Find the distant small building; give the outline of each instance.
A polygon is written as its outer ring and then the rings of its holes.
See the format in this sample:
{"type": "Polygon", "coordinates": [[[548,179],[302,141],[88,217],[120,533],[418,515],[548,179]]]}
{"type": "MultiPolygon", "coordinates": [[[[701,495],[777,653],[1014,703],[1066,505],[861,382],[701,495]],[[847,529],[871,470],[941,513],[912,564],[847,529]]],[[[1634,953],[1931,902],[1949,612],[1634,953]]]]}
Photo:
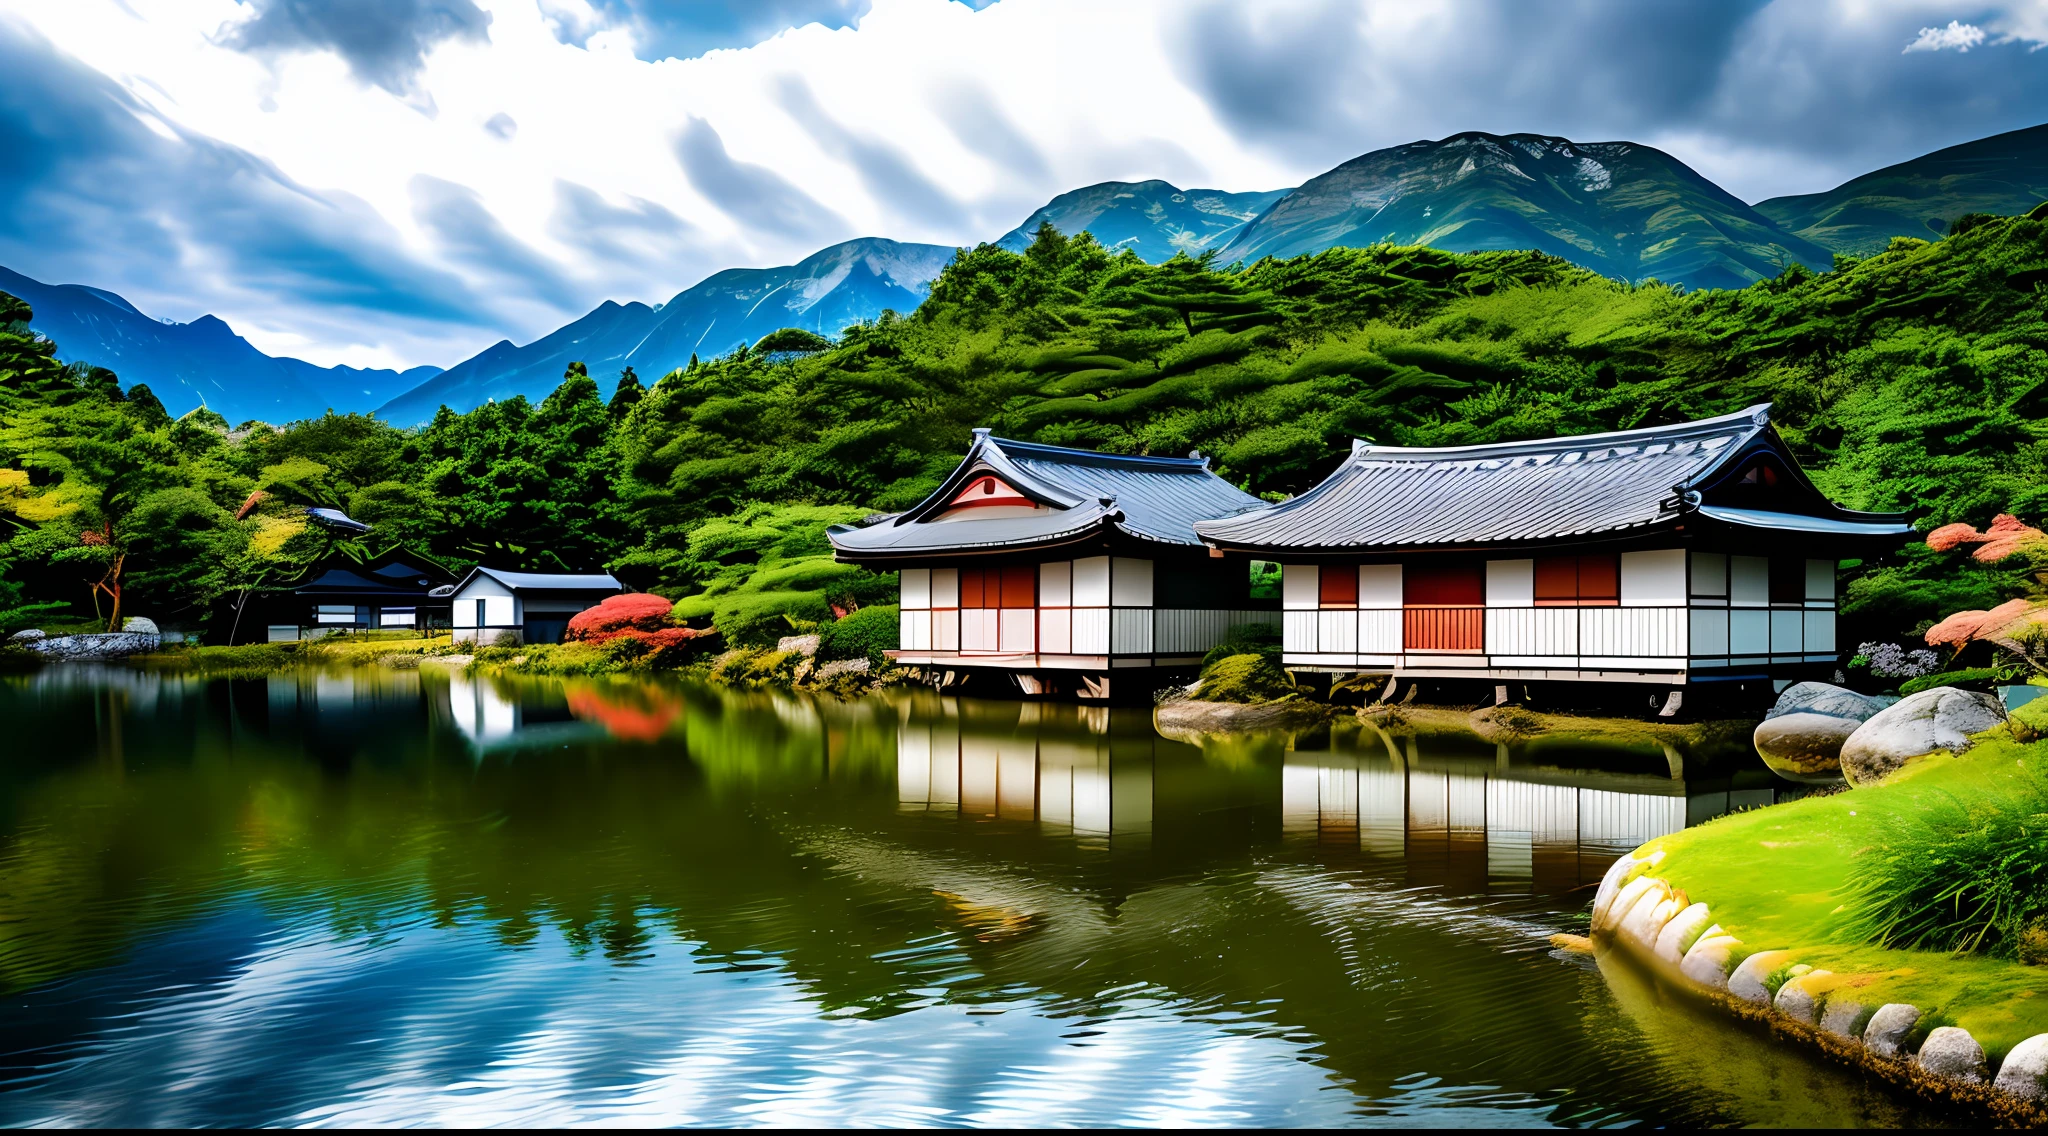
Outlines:
{"type": "Polygon", "coordinates": [[[1255,595],[1253,566],[1211,555],[1193,525],[1263,504],[1217,476],[1199,454],[1184,458],[1123,455],[1005,440],[978,429],[964,459],[933,494],[907,511],[828,531],[838,560],[901,573],[901,633],[895,660],[939,675],[990,673],[1026,693],[1108,698],[1113,675],[1121,674],[1118,696],[1152,692],[1159,670],[1190,671],[1234,624],[1280,623],[1279,594],[1255,595]]]}
{"type": "Polygon", "coordinates": [[[434,598],[431,591],[447,582],[446,572],[395,559],[379,564],[331,563],[284,597],[271,604],[266,637],[273,642],[319,637],[339,632],[353,631],[425,629],[447,623],[447,600],[434,598]]]}
{"type": "Polygon", "coordinates": [[[451,613],[454,640],[490,645],[498,636],[509,633],[523,643],[560,643],[571,617],[626,589],[610,574],[568,574],[517,572],[478,567],[446,591],[451,613]]]}

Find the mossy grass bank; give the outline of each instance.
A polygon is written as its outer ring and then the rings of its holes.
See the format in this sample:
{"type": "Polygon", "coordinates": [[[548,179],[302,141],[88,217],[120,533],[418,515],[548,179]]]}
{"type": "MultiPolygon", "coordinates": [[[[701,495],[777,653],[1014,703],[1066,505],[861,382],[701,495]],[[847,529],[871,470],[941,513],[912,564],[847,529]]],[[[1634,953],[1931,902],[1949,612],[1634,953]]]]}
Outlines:
{"type": "Polygon", "coordinates": [[[1959,916],[1954,925],[1902,936],[1902,915],[1925,906],[1897,888],[1915,888],[1914,869],[1954,867],[1954,849],[1939,846],[1938,818],[1948,817],[1959,833],[2038,813],[2048,766],[2048,743],[2017,742],[2003,727],[1986,733],[1962,756],[1937,755],[1917,761],[1881,783],[1734,814],[1648,842],[1634,854],[1639,859],[1661,856],[1654,873],[1711,910],[1713,921],[1741,942],[1727,966],[1765,951],[1790,952],[1765,980],[1782,987],[1795,964],[1831,974],[1800,981],[1824,1005],[1836,997],[1870,1008],[1896,1002],[1921,1008],[1920,1031],[1951,1025],[1969,1031],[1994,1064],[2020,1041],[2048,1031],[2048,967],[2030,964],[2014,922],[2024,927],[2030,911],[2000,905],[2000,888],[2031,888],[2026,865],[2007,861],[1981,879],[1959,878],[1932,888],[1959,916]],[[1901,847],[1900,840],[1917,832],[1931,842],[1926,848],[1901,847]]]}
{"type": "Polygon", "coordinates": [[[447,635],[423,638],[415,636],[355,638],[335,637],[323,640],[241,644],[230,646],[168,646],[154,652],[130,658],[127,664],[151,670],[208,674],[265,674],[305,665],[417,665],[421,659],[459,655],[460,650],[447,635]]]}

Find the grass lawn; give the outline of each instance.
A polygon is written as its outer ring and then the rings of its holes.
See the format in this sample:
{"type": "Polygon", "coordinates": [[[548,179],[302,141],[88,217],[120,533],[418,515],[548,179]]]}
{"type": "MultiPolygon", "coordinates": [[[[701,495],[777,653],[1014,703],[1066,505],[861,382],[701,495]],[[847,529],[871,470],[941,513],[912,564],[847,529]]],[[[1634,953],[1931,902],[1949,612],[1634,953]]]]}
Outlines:
{"type": "Polygon", "coordinates": [[[1667,857],[1654,873],[1711,907],[1713,918],[1744,943],[1744,951],[1790,948],[1798,961],[1835,973],[1834,985],[1868,1006],[1900,1001],[1921,1007],[1923,1026],[1947,1024],[1967,1028],[1994,1058],[2027,1037],[2048,1031],[2048,967],[1940,951],[1889,949],[1857,941],[1848,902],[1862,852],[1869,851],[1885,818],[1959,799],[1993,809],[2001,799],[2020,800],[2048,773],[2048,742],[2019,743],[2001,729],[1986,734],[1965,756],[1922,758],[1882,784],[1731,815],[1648,843],[1643,851],[1663,850],[1667,857]]]}
{"type": "Polygon", "coordinates": [[[135,657],[136,663],[153,669],[202,672],[211,674],[228,672],[267,673],[302,664],[368,665],[385,656],[442,653],[450,648],[451,638],[446,634],[429,638],[405,637],[359,639],[338,637],[324,640],[245,644],[233,646],[172,646],[151,654],[135,657]]]}

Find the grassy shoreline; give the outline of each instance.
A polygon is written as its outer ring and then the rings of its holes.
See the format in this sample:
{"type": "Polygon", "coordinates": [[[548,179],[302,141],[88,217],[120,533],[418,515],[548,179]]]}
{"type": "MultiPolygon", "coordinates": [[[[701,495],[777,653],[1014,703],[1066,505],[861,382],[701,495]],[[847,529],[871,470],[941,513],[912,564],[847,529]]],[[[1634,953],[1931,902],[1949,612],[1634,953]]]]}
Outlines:
{"type": "Polygon", "coordinates": [[[1717,922],[1742,942],[1744,955],[1766,950],[1792,950],[1798,962],[1834,974],[1807,987],[1824,996],[1839,991],[1868,1006],[1897,1001],[1922,1008],[1921,1029],[1950,1024],[1969,1030],[1995,1062],[2022,1039],[2048,1031],[2048,968],[1981,954],[1882,946],[1869,941],[1854,888],[1889,823],[1964,799],[1988,807],[2027,799],[2048,769],[2048,743],[2017,742],[2002,729],[1981,735],[1976,746],[1960,757],[1935,756],[1916,762],[1881,784],[1734,814],[1648,842],[1637,851],[1638,858],[1664,853],[1657,873],[1692,899],[1709,905],[1717,922]]]}

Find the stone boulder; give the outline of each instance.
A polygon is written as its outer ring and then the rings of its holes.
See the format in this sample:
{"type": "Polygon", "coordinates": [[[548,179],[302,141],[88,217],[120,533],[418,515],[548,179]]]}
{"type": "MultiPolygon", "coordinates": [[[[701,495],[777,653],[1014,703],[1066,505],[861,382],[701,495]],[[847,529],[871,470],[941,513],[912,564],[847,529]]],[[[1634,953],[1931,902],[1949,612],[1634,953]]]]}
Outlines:
{"type": "Polygon", "coordinates": [[[46,638],[45,632],[37,629],[25,629],[14,633],[9,637],[9,641],[17,644],[26,646],[30,642],[46,638]]]}
{"type": "Polygon", "coordinates": [[[821,638],[817,633],[782,637],[778,641],[776,650],[785,652],[794,651],[807,658],[814,658],[820,648],[821,638]]]}
{"type": "Polygon", "coordinates": [[[1754,746],[1766,765],[1784,779],[1808,783],[1832,783],[1841,779],[1840,755],[1844,743],[1863,723],[1881,711],[1882,703],[1844,688],[1821,682],[1801,682],[1787,688],[1753,734],[1754,746]]]}
{"type": "Polygon", "coordinates": [[[1943,686],[1912,694],[1876,714],[1856,729],[1842,746],[1840,758],[1842,773],[1853,787],[1874,784],[1912,761],[1941,751],[1958,755],[1973,745],[1971,736],[2002,724],[2007,718],[2001,701],[1992,695],[1943,686]]]}
{"type": "Polygon", "coordinates": [[[1867,1022],[1863,1034],[1864,1043],[1875,1054],[1886,1057],[1906,1056],[1906,1045],[1922,1013],[1918,1008],[1909,1004],[1887,1003],[1879,1008],[1867,1022]]]}
{"type": "Polygon", "coordinates": [[[113,659],[156,651],[161,645],[160,635],[153,633],[129,632],[121,632],[38,638],[24,641],[20,644],[43,658],[60,661],[88,661],[113,659]]]}
{"type": "Polygon", "coordinates": [[[2010,1050],[2001,1065],[1994,1086],[1999,1089],[2022,1099],[2038,1101],[2048,1097],[2048,1034],[2038,1034],[2024,1040],[2010,1050]]]}
{"type": "Polygon", "coordinates": [[[157,635],[161,634],[159,627],[151,618],[132,616],[124,618],[122,625],[123,633],[157,635]]]}
{"type": "Polygon", "coordinates": [[[1932,1029],[1913,1060],[1930,1073],[1971,1082],[1982,1082],[1989,1079],[1985,1055],[1980,1045],[1968,1031],[1958,1027],[1946,1026],[1932,1029]]]}

